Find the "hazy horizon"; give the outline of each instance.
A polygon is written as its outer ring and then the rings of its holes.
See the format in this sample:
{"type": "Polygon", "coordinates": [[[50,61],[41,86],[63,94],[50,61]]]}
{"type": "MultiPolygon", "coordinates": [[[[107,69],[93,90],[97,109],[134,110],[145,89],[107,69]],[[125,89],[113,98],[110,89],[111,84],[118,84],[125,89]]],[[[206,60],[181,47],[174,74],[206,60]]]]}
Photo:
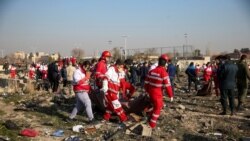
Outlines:
{"type": "Polygon", "coordinates": [[[2,49],[5,55],[14,51],[36,52],[40,51],[50,53],[60,52],[64,56],[70,56],[72,49],[78,47],[84,50],[86,55],[92,55],[97,51],[101,51],[111,48],[124,46],[124,40],[123,35],[127,36],[127,49],[141,48],[180,46],[186,44],[186,40],[183,34],[187,33],[187,44],[193,45],[194,49],[199,49],[204,53],[207,47],[213,52],[221,52],[225,51],[230,52],[234,49],[250,48],[250,2],[246,0],[187,0],[111,0],[70,0],[27,0],[23,1],[19,0],[0,0],[0,52],[2,49]]]}

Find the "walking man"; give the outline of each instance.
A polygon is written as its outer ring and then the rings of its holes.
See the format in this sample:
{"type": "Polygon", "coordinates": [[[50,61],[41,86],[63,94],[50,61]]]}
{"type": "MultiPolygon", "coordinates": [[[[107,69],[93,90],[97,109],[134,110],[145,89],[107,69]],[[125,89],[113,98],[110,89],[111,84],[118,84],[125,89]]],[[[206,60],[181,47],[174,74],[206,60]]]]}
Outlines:
{"type": "Polygon", "coordinates": [[[244,103],[246,98],[248,88],[248,84],[250,77],[250,72],[248,68],[248,66],[246,62],[247,57],[246,55],[242,55],[238,63],[237,62],[238,69],[237,76],[237,80],[238,96],[238,104],[237,109],[238,111],[243,110],[244,103]]]}
{"type": "Polygon", "coordinates": [[[228,114],[227,113],[227,97],[229,100],[229,104],[231,112],[231,115],[234,115],[235,113],[235,105],[234,98],[235,94],[234,89],[236,85],[236,77],[238,69],[237,65],[236,65],[230,60],[230,56],[225,55],[225,62],[221,67],[220,75],[219,75],[221,83],[221,102],[223,110],[223,112],[219,114],[224,115],[228,114]]]}
{"type": "Polygon", "coordinates": [[[146,78],[145,83],[145,89],[148,94],[149,94],[150,100],[153,106],[153,111],[150,119],[149,124],[151,128],[155,128],[156,126],[157,121],[160,115],[162,107],[163,107],[163,88],[165,88],[170,99],[173,101],[173,94],[172,89],[167,71],[166,70],[165,66],[168,60],[169,60],[167,55],[161,55],[159,58],[158,62],[158,66],[150,71],[149,72],[146,78]]]}

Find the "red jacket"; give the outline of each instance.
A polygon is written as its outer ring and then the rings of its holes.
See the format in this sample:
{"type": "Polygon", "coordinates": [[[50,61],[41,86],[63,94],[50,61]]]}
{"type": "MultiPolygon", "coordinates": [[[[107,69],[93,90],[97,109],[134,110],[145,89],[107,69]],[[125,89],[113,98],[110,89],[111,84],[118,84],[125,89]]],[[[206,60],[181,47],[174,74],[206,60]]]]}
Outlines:
{"type": "Polygon", "coordinates": [[[47,70],[42,70],[42,79],[47,79],[47,74],[48,74],[47,70]]]}
{"type": "Polygon", "coordinates": [[[196,76],[198,76],[200,72],[200,67],[198,66],[196,66],[195,69],[196,76]]]}
{"type": "Polygon", "coordinates": [[[105,79],[109,80],[108,81],[108,91],[106,92],[111,93],[118,94],[120,89],[120,81],[118,71],[116,66],[112,66],[112,68],[111,66],[105,74],[104,80],[105,79]]]}
{"type": "Polygon", "coordinates": [[[10,71],[10,77],[14,79],[16,76],[16,67],[11,66],[10,71]]]}
{"type": "Polygon", "coordinates": [[[34,79],[35,77],[35,68],[34,67],[30,67],[29,70],[29,77],[30,79],[34,79]]]}
{"type": "Polygon", "coordinates": [[[210,80],[212,75],[212,70],[211,66],[209,66],[204,69],[204,73],[203,78],[204,76],[204,81],[206,81],[206,82],[210,80]]]}
{"type": "Polygon", "coordinates": [[[96,84],[99,88],[102,88],[102,81],[104,78],[105,74],[107,71],[107,65],[106,60],[102,59],[96,64],[96,70],[95,74],[96,84]]]}
{"type": "Polygon", "coordinates": [[[89,81],[89,77],[85,75],[87,74],[83,72],[87,72],[86,71],[81,69],[82,68],[80,68],[76,70],[73,75],[73,81],[76,81],[76,82],[74,82],[75,84],[73,85],[73,89],[75,92],[84,91],[89,92],[90,88],[89,81]],[[80,79],[81,80],[77,81],[76,80],[76,79],[80,79]]]}
{"type": "Polygon", "coordinates": [[[160,96],[160,98],[163,94],[162,93],[162,88],[165,87],[168,95],[170,98],[173,97],[173,94],[171,85],[168,73],[167,73],[165,68],[161,66],[157,66],[156,68],[150,71],[149,72],[145,80],[145,86],[144,86],[146,91],[150,94],[152,94],[156,96],[160,96]]]}

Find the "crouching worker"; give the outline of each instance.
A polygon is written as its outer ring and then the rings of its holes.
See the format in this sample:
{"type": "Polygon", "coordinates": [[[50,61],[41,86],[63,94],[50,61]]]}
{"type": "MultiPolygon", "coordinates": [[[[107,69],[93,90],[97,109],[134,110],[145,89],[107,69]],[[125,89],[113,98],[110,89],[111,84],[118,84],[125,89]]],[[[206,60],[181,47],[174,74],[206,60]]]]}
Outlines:
{"type": "Polygon", "coordinates": [[[121,122],[123,122],[127,120],[127,117],[123,109],[118,97],[120,88],[120,82],[118,73],[122,71],[123,70],[122,66],[123,67],[122,61],[118,59],[115,64],[115,65],[110,67],[105,74],[105,77],[103,81],[103,85],[102,90],[105,94],[105,98],[104,96],[105,102],[105,107],[106,109],[104,115],[104,120],[108,121],[110,118],[112,113],[114,113],[118,115],[121,122]]]}
{"type": "Polygon", "coordinates": [[[126,73],[127,71],[124,66],[122,66],[122,70],[118,73],[120,81],[120,86],[123,100],[126,100],[127,101],[131,98],[135,91],[135,87],[130,83],[127,81],[126,80],[126,73]],[[127,94],[127,91],[129,91],[129,94],[127,94]]]}
{"type": "Polygon", "coordinates": [[[145,84],[144,86],[147,93],[149,94],[150,100],[153,106],[153,110],[150,119],[149,124],[151,128],[155,128],[156,126],[157,119],[159,118],[161,109],[162,109],[163,105],[163,95],[162,88],[165,88],[169,97],[171,100],[172,103],[173,99],[173,94],[169,77],[167,72],[165,66],[168,61],[168,56],[166,55],[161,55],[159,58],[158,65],[157,67],[149,71],[149,72],[145,80],[145,84]]]}
{"type": "Polygon", "coordinates": [[[76,69],[73,74],[73,89],[75,93],[76,97],[76,104],[69,118],[69,120],[73,120],[77,114],[78,111],[83,107],[85,107],[86,112],[90,123],[92,122],[94,118],[91,105],[91,101],[88,94],[90,89],[89,80],[90,76],[90,72],[86,72],[88,66],[90,66],[90,62],[89,61],[85,61],[81,67],[81,65],[76,67],[76,69]]]}

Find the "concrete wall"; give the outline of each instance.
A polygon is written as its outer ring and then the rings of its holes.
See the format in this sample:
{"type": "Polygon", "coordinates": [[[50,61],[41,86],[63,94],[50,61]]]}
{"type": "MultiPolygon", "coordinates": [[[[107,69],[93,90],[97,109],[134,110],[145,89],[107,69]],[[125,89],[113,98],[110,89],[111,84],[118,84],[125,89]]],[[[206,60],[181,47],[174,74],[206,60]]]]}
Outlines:
{"type": "Polygon", "coordinates": [[[178,60],[177,64],[178,64],[181,70],[181,71],[185,71],[185,70],[191,62],[194,62],[194,64],[199,64],[201,66],[205,63],[206,65],[206,63],[211,61],[209,56],[205,57],[204,56],[204,60],[178,60]]]}

